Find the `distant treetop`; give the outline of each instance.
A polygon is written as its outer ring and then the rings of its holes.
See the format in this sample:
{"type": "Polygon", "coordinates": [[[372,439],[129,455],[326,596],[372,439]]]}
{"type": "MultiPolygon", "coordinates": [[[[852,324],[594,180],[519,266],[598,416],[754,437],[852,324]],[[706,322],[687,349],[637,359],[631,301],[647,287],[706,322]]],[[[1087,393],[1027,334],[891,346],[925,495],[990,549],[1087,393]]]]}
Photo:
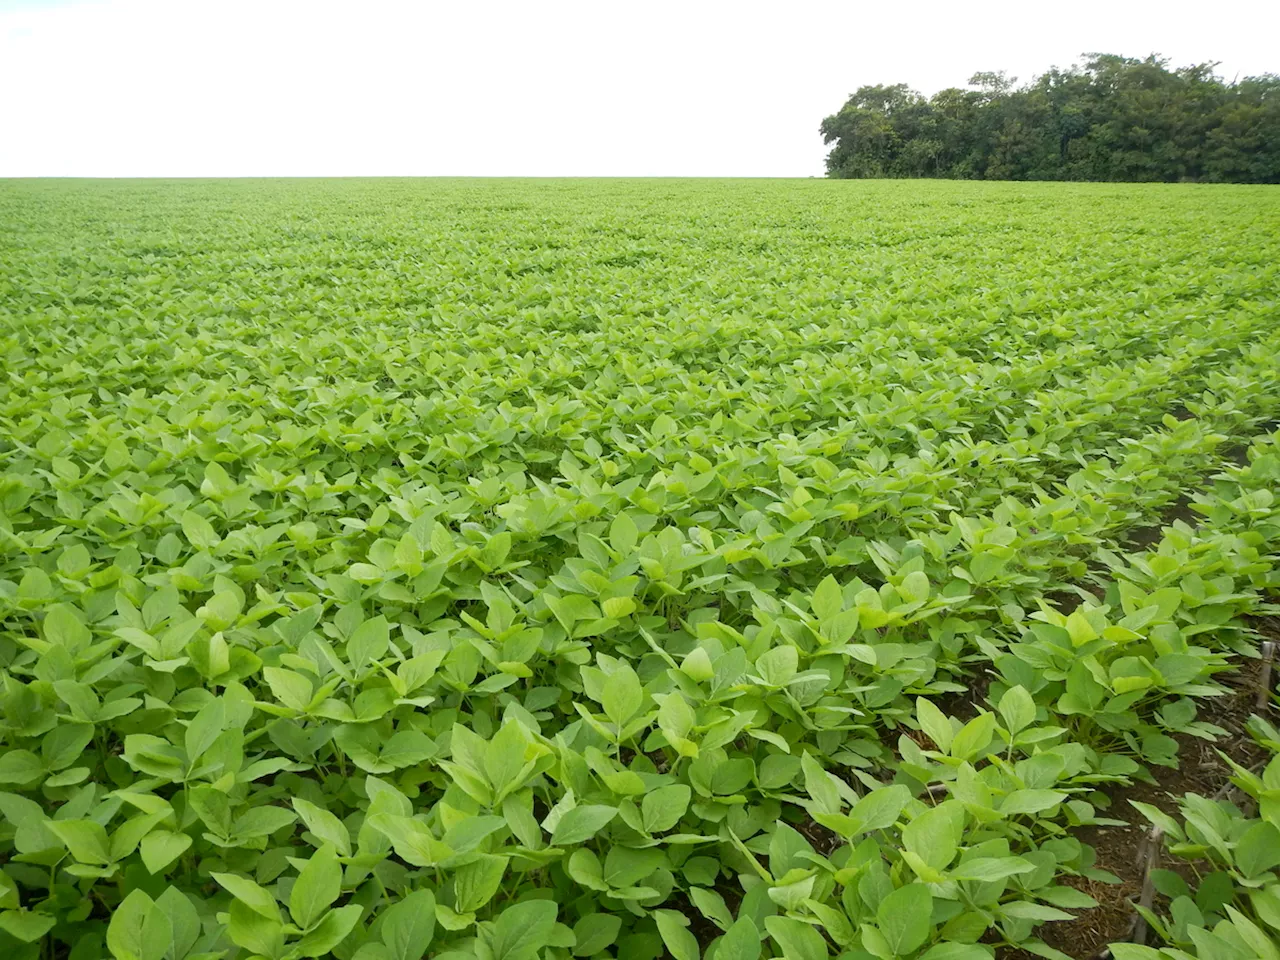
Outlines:
{"type": "Polygon", "coordinates": [[[826,161],[828,175],[835,178],[936,177],[957,179],[1280,183],[1280,76],[1269,74],[1226,82],[1215,74],[1216,62],[1171,69],[1163,57],[1134,59],[1108,54],[1088,54],[1082,63],[1063,70],[1055,67],[1021,87],[1002,72],[978,72],[969,79],[969,89],[947,88],[928,98],[904,84],[864,86],[851,95],[839,112],[825,118],[820,126],[825,142],[833,146],[826,161]]]}

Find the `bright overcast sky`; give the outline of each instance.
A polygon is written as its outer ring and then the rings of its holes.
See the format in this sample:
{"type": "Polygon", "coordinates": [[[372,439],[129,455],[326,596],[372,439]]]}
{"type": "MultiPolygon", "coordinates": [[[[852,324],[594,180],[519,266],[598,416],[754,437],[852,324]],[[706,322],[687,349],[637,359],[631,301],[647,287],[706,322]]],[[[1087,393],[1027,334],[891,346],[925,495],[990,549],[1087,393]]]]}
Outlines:
{"type": "Polygon", "coordinates": [[[976,70],[1004,69],[1024,80],[1051,65],[1067,66],[1084,51],[1167,55],[1177,64],[1218,59],[1225,77],[1280,71],[1280,1],[1244,0],[1222,4],[1080,0],[1064,5],[1013,0],[888,2],[637,0],[631,2],[362,0],[338,3],[277,0],[0,0],[0,176],[487,175],[809,176],[822,174],[824,150],[817,125],[861,84],[905,82],[927,93],[963,82],[976,70]]]}

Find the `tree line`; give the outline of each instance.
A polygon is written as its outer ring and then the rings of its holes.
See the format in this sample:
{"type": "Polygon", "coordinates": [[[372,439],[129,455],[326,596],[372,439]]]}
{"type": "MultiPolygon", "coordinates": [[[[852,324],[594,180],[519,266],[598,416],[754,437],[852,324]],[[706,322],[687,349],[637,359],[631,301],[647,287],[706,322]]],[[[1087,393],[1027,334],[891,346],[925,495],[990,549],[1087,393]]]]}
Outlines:
{"type": "Polygon", "coordinates": [[[829,177],[933,177],[962,179],[1280,183],[1280,75],[1270,74],[1227,82],[1215,73],[1215,62],[1170,69],[1168,60],[1154,55],[1141,59],[1094,53],[1068,69],[1053,68],[1021,87],[1002,73],[977,73],[966,88],[947,88],[928,98],[904,84],[863,86],[820,125],[825,143],[833,145],[826,162],[829,177]]]}

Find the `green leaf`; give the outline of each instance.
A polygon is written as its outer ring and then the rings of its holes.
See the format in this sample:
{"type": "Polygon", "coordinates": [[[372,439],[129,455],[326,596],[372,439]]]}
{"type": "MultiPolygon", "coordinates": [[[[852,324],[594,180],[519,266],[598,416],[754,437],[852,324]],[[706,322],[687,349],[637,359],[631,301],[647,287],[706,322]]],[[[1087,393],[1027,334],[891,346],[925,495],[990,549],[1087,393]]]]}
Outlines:
{"type": "Polygon", "coordinates": [[[250,951],[254,954],[270,957],[278,956],[283,952],[284,940],[284,928],[281,922],[267,919],[240,900],[232,900],[228,912],[227,934],[233,943],[250,951]]]}
{"type": "Polygon", "coordinates": [[[696,719],[695,713],[681,694],[673,692],[662,698],[658,713],[658,721],[659,727],[664,735],[681,756],[697,757],[698,753],[698,746],[688,739],[696,719]]]}
{"type": "MultiPolygon", "coordinates": [[[[688,892],[689,898],[701,914],[712,921],[723,930],[728,930],[734,923],[733,916],[721,894],[713,890],[696,886],[690,886],[688,892]]],[[[719,871],[719,865],[717,861],[712,877],[706,878],[706,882],[714,882],[715,876],[719,871]]]]}
{"type": "Polygon", "coordinates": [[[293,671],[272,667],[265,667],[262,672],[275,698],[286,707],[299,712],[304,712],[309,705],[312,697],[312,682],[306,677],[293,671]]]}
{"type": "Polygon", "coordinates": [[[918,697],[916,703],[916,711],[917,721],[922,731],[933,741],[939,752],[945,753],[949,752],[954,735],[951,720],[926,698],[918,697]]]}
{"type": "Polygon", "coordinates": [[[584,805],[575,807],[560,818],[551,836],[551,844],[559,846],[568,846],[581,843],[591,838],[617,815],[617,807],[602,805],[584,805]]]}
{"type": "Polygon", "coordinates": [[[1036,868],[1034,864],[1019,857],[1000,857],[996,858],[976,858],[964,861],[957,865],[951,873],[953,879],[969,880],[987,882],[1000,880],[1008,877],[1033,872],[1036,868]]]}
{"type": "Polygon", "coordinates": [[[80,760],[87,746],[93,738],[93,725],[88,723],[70,723],[59,726],[44,737],[41,750],[45,765],[50,770],[60,770],[80,760]]]}
{"type": "Polygon", "coordinates": [[[573,880],[580,885],[589,889],[600,891],[605,891],[609,888],[603,876],[603,868],[596,854],[588,848],[581,848],[576,850],[569,856],[566,866],[566,871],[573,880]]]}
{"type": "Polygon", "coordinates": [[[898,593],[907,601],[911,603],[924,603],[928,601],[931,591],[931,585],[927,575],[921,571],[913,571],[904,577],[901,584],[897,587],[898,593]]]}
{"type": "Polygon", "coordinates": [[[27,784],[43,776],[45,772],[45,766],[39,757],[30,751],[23,749],[8,749],[0,758],[0,783],[27,784]]]}
{"type": "Polygon", "coordinates": [[[382,913],[381,939],[387,948],[390,960],[418,960],[425,955],[431,943],[435,922],[435,900],[431,890],[419,889],[399,900],[382,913]]]}
{"type": "Polygon", "coordinates": [[[920,960],[991,960],[992,955],[990,951],[975,944],[948,942],[943,942],[935,945],[920,956],[920,960]]]}
{"type": "Polygon", "coordinates": [[[824,938],[814,927],[790,917],[770,916],[765,919],[765,924],[769,934],[781,950],[784,960],[824,960],[830,956],[824,938]]]}
{"type": "Polygon", "coordinates": [[[896,956],[902,956],[912,952],[924,943],[928,937],[931,924],[932,906],[932,895],[924,884],[912,883],[898,888],[886,896],[880,903],[876,912],[877,926],[896,956]]]}
{"type": "Polygon", "coordinates": [[[398,856],[414,866],[425,867],[437,866],[440,862],[452,856],[453,851],[435,837],[428,826],[420,821],[407,817],[385,814],[373,814],[365,821],[370,828],[384,835],[391,841],[398,856]]]}
{"type": "Polygon", "coordinates": [[[56,604],[50,608],[44,619],[42,626],[45,639],[72,652],[78,651],[88,645],[92,638],[89,630],[82,621],[78,612],[66,604],[56,604]]]}
{"type": "Polygon", "coordinates": [[[1071,915],[1055,908],[1040,904],[1024,901],[1015,901],[999,905],[999,910],[1004,916],[1017,919],[1040,921],[1065,920],[1075,919],[1071,915]]]}
{"type": "Polygon", "coordinates": [[[390,643],[390,625],[384,616],[377,616],[361,623],[353,632],[347,643],[347,658],[353,668],[359,671],[374,661],[382,659],[387,654],[390,643]]]}
{"type": "Polygon", "coordinates": [[[1006,797],[1000,806],[1000,813],[1009,816],[1027,814],[1035,814],[1056,806],[1066,800],[1068,796],[1065,792],[1049,790],[1015,790],[1006,797]]]}
{"type": "Polygon", "coordinates": [[[46,823],[46,827],[64,843],[78,862],[86,864],[105,865],[111,862],[108,837],[105,829],[99,823],[89,820],[51,820],[46,823]]]}
{"type": "Polygon", "coordinates": [[[310,958],[324,956],[345,939],[358,923],[364,908],[357,904],[349,904],[326,913],[319,923],[297,942],[294,949],[299,957],[310,958]]]}
{"type": "Polygon", "coordinates": [[[1071,909],[1090,909],[1098,906],[1098,902],[1094,898],[1083,892],[1067,886],[1039,887],[1035,891],[1037,898],[1045,901],[1056,907],[1071,909]]]}
{"type": "Polygon", "coordinates": [[[29,943],[41,940],[56,923],[56,918],[47,914],[11,909],[0,912],[0,929],[22,942],[29,943]]]}
{"type": "Polygon", "coordinates": [[[1255,955],[1266,960],[1280,960],[1280,945],[1260,927],[1229,903],[1225,908],[1235,933],[1255,955]]]}
{"type": "Polygon", "coordinates": [[[156,901],[156,906],[168,918],[172,934],[172,947],[170,954],[175,957],[183,958],[190,952],[200,935],[201,929],[200,917],[188,896],[172,886],[164,891],[156,901]]]}
{"type": "Polygon", "coordinates": [[[840,797],[835,783],[832,778],[810,753],[806,752],[801,759],[806,791],[813,799],[815,805],[809,809],[819,812],[830,814],[838,813],[841,807],[840,797]]]}
{"type": "Polygon", "coordinates": [[[1237,842],[1234,854],[1237,867],[1246,878],[1254,878],[1280,864],[1280,829],[1266,820],[1257,822],[1241,836],[1237,842]]]}
{"type": "Polygon", "coordinates": [[[759,960],[762,947],[762,940],[757,927],[749,917],[740,916],[720,940],[715,956],[716,960],[759,960]]]}
{"type": "Polygon", "coordinates": [[[181,520],[181,524],[184,534],[191,545],[201,550],[212,550],[221,540],[208,520],[193,511],[188,510],[183,513],[181,520]]]}
{"type": "Polygon", "coordinates": [[[871,790],[857,801],[849,813],[850,819],[855,822],[857,832],[867,832],[886,828],[894,824],[911,798],[910,790],[901,783],[871,790]]]}
{"type": "Polygon", "coordinates": [[[142,890],[133,890],[112,913],[106,936],[107,945],[116,960],[162,960],[171,943],[173,930],[168,917],[142,890]]]}
{"type": "Polygon", "coordinates": [[[1114,960],[1163,960],[1164,956],[1159,950],[1147,946],[1130,943],[1114,943],[1109,946],[1114,960]]]}
{"type": "Polygon", "coordinates": [[[611,523],[609,533],[610,545],[616,552],[625,557],[632,553],[639,539],[639,531],[635,523],[627,513],[623,512],[617,515],[611,523]]]}
{"type": "Polygon", "coordinates": [[[514,719],[508,719],[485,747],[483,765],[485,774],[496,793],[500,794],[521,783],[520,775],[526,764],[525,753],[529,738],[522,724],[514,719]]]}
{"type": "Polygon", "coordinates": [[[310,929],[341,893],[342,869],[333,845],[326,843],[310,858],[302,869],[290,892],[289,905],[290,913],[295,923],[304,930],[310,929]]]}
{"type": "Polygon", "coordinates": [[[140,846],[141,859],[149,872],[154,875],[161,872],[183,854],[192,844],[192,838],[184,833],[176,833],[165,830],[155,830],[142,839],[140,846]]]}
{"type": "Polygon", "coordinates": [[[956,855],[963,826],[964,811],[957,801],[951,800],[927,810],[910,821],[902,831],[902,838],[905,849],[919,856],[924,863],[938,870],[944,869],[956,855]]]}
{"type": "Polygon", "coordinates": [[[606,678],[602,693],[602,706],[607,717],[621,730],[629,720],[639,712],[643,702],[643,690],[635,671],[625,664],[621,664],[606,678]]]}
{"type": "Polygon", "coordinates": [[[621,929],[622,921],[620,917],[606,913],[593,913],[585,916],[575,924],[573,930],[576,942],[573,951],[574,956],[583,957],[590,957],[605,950],[615,942],[621,929]]]}
{"type": "Polygon", "coordinates": [[[999,702],[998,710],[1007,730],[1013,735],[1030,726],[1036,719],[1036,706],[1030,693],[1023,686],[1013,686],[1006,691],[999,702]]]}
{"type": "Polygon", "coordinates": [[[820,621],[829,620],[841,612],[843,608],[843,597],[841,587],[833,576],[828,575],[819,584],[812,595],[810,605],[814,614],[820,621]]]}
{"type": "Polygon", "coordinates": [[[292,805],[303,821],[307,829],[323,843],[330,843],[342,857],[351,856],[350,834],[339,818],[329,811],[300,797],[293,797],[292,805]]]}
{"type": "Polygon", "coordinates": [[[955,734],[950,747],[950,756],[960,760],[975,760],[990,743],[994,735],[995,725],[995,715],[988,713],[983,713],[971,720],[955,734]]]}
{"type": "Polygon", "coordinates": [[[265,919],[280,922],[279,908],[273,895],[268,891],[254,882],[234,874],[222,873],[211,873],[213,879],[246,906],[265,919]]]}
{"type": "Polygon", "coordinates": [[[472,913],[490,901],[499,888],[510,858],[489,854],[480,854],[472,861],[457,868],[454,874],[455,900],[455,909],[461,913],[472,913]]]}
{"type": "Polygon", "coordinates": [[[782,878],[791,870],[807,866],[809,862],[805,857],[813,853],[812,847],[803,835],[786,823],[780,822],[775,825],[770,838],[769,851],[769,865],[771,874],[776,878],[782,878]]]}
{"type": "Polygon", "coordinates": [[[295,821],[296,815],[290,810],[275,806],[267,805],[252,808],[237,818],[233,825],[233,832],[239,837],[245,838],[256,837],[265,837],[282,829],[295,821]]]}
{"type": "Polygon", "coordinates": [[[691,790],[686,784],[670,784],[646,794],[641,803],[642,821],[645,831],[651,834],[663,832],[674,827],[687,810],[691,799],[691,790]]]}
{"type": "Polygon", "coordinates": [[[657,910],[652,913],[663,941],[674,960],[699,960],[700,956],[697,940],[688,928],[689,921],[678,912],[670,910],[657,910]]]}
{"type": "Polygon", "coordinates": [[[1180,825],[1177,820],[1165,813],[1155,806],[1138,801],[1131,800],[1128,802],[1150,822],[1161,829],[1168,838],[1181,839],[1184,835],[1180,825]]]}
{"type": "Polygon", "coordinates": [[[767,684],[773,687],[785,687],[797,673],[799,657],[797,648],[788,644],[772,648],[756,659],[756,669],[761,679],[767,684]]]}
{"type": "Polygon", "coordinates": [[[202,707],[189,723],[184,735],[184,745],[189,763],[194,764],[213,744],[224,728],[225,724],[225,701],[220,698],[214,698],[202,707]]]}
{"type": "Polygon", "coordinates": [[[493,960],[532,960],[546,943],[556,920],[557,908],[554,902],[547,900],[529,900],[507,908],[497,917],[492,942],[493,960]]]}

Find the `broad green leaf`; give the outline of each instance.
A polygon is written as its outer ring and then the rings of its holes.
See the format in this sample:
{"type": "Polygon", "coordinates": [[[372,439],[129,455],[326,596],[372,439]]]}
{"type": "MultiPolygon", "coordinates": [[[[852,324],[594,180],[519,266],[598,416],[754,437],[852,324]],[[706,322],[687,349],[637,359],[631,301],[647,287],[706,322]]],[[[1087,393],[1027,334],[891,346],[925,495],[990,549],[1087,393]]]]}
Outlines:
{"type": "Polygon", "coordinates": [[[509,860],[507,857],[488,854],[480,854],[472,861],[456,869],[454,873],[455,901],[455,909],[461,913],[472,913],[489,902],[497,891],[506,871],[509,860]]]}
{"type": "Polygon", "coordinates": [[[350,834],[339,818],[329,811],[300,797],[294,797],[291,802],[295,810],[302,819],[307,829],[323,843],[332,844],[340,856],[347,857],[351,855],[350,834]]]}
{"type": "Polygon", "coordinates": [[[689,921],[678,912],[670,910],[657,910],[652,914],[666,947],[674,960],[699,960],[700,956],[697,940],[688,928],[689,921]]]}
{"type": "Polygon", "coordinates": [[[601,952],[613,944],[616,940],[621,929],[622,921],[620,917],[606,913],[592,913],[583,917],[574,925],[573,930],[576,942],[573,951],[574,956],[589,957],[601,952]]]}
{"type": "Polygon", "coordinates": [[[50,820],[45,826],[63,842],[76,860],[80,863],[102,865],[110,863],[109,840],[106,831],[99,823],[89,820],[50,820]]]}
{"type": "Polygon", "coordinates": [[[21,942],[30,943],[40,940],[56,925],[56,918],[49,914],[13,909],[0,910],[0,929],[21,942]]]}
{"type": "Polygon", "coordinates": [[[916,703],[916,717],[922,731],[931,739],[938,750],[943,753],[949,753],[954,735],[951,720],[937,708],[931,701],[923,697],[918,697],[916,703]]]}
{"type": "Polygon", "coordinates": [[[759,960],[762,947],[761,935],[750,917],[740,916],[728,930],[720,941],[716,954],[717,960],[759,960]]]}
{"type": "Polygon", "coordinates": [[[189,763],[194,764],[213,744],[224,728],[226,721],[226,710],[224,701],[220,698],[215,698],[202,707],[190,721],[184,735],[184,745],[189,763]]]}
{"type": "Polygon", "coordinates": [[[1255,824],[1242,835],[1236,843],[1235,858],[1237,867],[1244,876],[1251,879],[1258,876],[1265,871],[1280,865],[1280,829],[1270,822],[1262,821],[1255,824]]]}
{"type": "Polygon", "coordinates": [[[551,844],[559,846],[569,846],[584,842],[594,836],[618,814],[618,808],[604,805],[585,805],[576,807],[561,817],[552,833],[551,844]]]}
{"type": "Polygon", "coordinates": [[[624,664],[617,667],[611,675],[607,677],[604,684],[602,705],[605,713],[620,730],[640,709],[643,701],[643,691],[639,680],[634,671],[624,664]]]}
{"type": "Polygon", "coordinates": [[[810,604],[814,615],[820,620],[828,620],[840,613],[843,607],[843,598],[841,588],[833,576],[827,576],[821,581],[811,597],[810,604]]]}
{"type": "Polygon", "coordinates": [[[990,743],[994,735],[995,723],[995,714],[983,713],[964,725],[953,737],[949,753],[958,760],[975,760],[990,743]]]}
{"type": "Polygon", "coordinates": [[[687,810],[691,799],[691,790],[686,784],[670,784],[646,794],[641,803],[642,819],[646,832],[653,834],[668,830],[675,826],[687,810]]]}
{"type": "Polygon", "coordinates": [[[326,843],[312,855],[301,870],[290,891],[289,906],[291,915],[295,923],[304,930],[310,929],[339,896],[341,891],[342,869],[335,850],[331,844],[326,843]]]}
{"type": "Polygon", "coordinates": [[[557,917],[557,905],[550,900],[529,900],[504,909],[497,918],[492,941],[493,960],[531,960],[545,944],[557,917]]]}
{"type": "Polygon", "coordinates": [[[1023,686],[1012,686],[1003,695],[998,706],[999,714],[1010,734],[1016,734],[1034,723],[1036,716],[1036,706],[1029,692],[1023,686]]]}
{"type": "Polygon", "coordinates": [[[201,933],[201,924],[199,915],[190,898],[176,887],[170,886],[156,900],[156,907],[168,918],[172,935],[171,955],[184,958],[191,950],[201,933]]]}
{"type": "Polygon", "coordinates": [[[756,659],[756,669],[761,679],[767,684],[774,687],[783,687],[790,683],[798,669],[798,650],[789,644],[772,648],[756,659]]]}
{"type": "Polygon", "coordinates": [[[964,808],[956,801],[949,801],[929,809],[909,821],[901,833],[905,849],[920,857],[924,863],[938,870],[946,868],[957,852],[963,826],[964,808]]]}
{"type": "Polygon", "coordinates": [[[924,943],[929,934],[932,911],[932,897],[927,886],[920,883],[910,883],[895,890],[881,901],[876,911],[876,924],[895,956],[901,956],[911,953],[924,943]]]}
{"type": "Polygon", "coordinates": [[[171,944],[173,931],[168,915],[140,890],[135,890],[123,899],[118,907],[113,911],[106,935],[107,944],[116,960],[161,960],[171,944]]]}
{"type": "Polygon", "coordinates": [[[9,749],[0,758],[0,783],[25,785],[39,778],[45,773],[45,765],[38,756],[26,749],[9,749]]]}
{"type": "Polygon", "coordinates": [[[317,925],[298,941],[294,948],[302,958],[322,957],[328,954],[354,929],[360,918],[364,908],[357,904],[349,904],[326,913],[317,925]]]}
{"type": "Polygon", "coordinates": [[[825,940],[815,927],[793,918],[776,916],[769,916],[764,921],[769,934],[781,950],[784,960],[823,960],[830,956],[825,940]]]}
{"type": "Polygon", "coordinates": [[[994,858],[975,858],[961,862],[952,870],[951,875],[954,879],[974,880],[987,882],[1000,880],[1007,877],[1031,872],[1036,869],[1033,863],[1018,857],[998,857],[994,858]]]}
{"type": "Polygon", "coordinates": [[[850,811],[849,817],[856,825],[856,832],[867,832],[886,828],[894,824],[912,797],[908,788],[900,784],[873,789],[859,799],[850,811]]]}
{"type": "Polygon", "coordinates": [[[188,834],[159,829],[150,833],[141,840],[140,853],[142,860],[148,871],[153,874],[161,873],[191,847],[193,840],[188,834]]]}
{"type": "Polygon", "coordinates": [[[280,922],[279,908],[274,897],[271,893],[251,880],[233,874],[223,873],[211,873],[212,878],[216,881],[234,897],[266,920],[280,922]]]}
{"type": "Polygon", "coordinates": [[[1005,815],[1034,814],[1039,813],[1056,806],[1066,800],[1068,796],[1065,792],[1049,790],[1015,790],[1004,799],[1000,806],[1000,812],[1005,815]]]}
{"type": "Polygon", "coordinates": [[[418,960],[425,955],[431,943],[435,924],[435,900],[431,891],[422,889],[410,893],[387,908],[382,915],[381,938],[387,949],[390,960],[418,960]]]}

